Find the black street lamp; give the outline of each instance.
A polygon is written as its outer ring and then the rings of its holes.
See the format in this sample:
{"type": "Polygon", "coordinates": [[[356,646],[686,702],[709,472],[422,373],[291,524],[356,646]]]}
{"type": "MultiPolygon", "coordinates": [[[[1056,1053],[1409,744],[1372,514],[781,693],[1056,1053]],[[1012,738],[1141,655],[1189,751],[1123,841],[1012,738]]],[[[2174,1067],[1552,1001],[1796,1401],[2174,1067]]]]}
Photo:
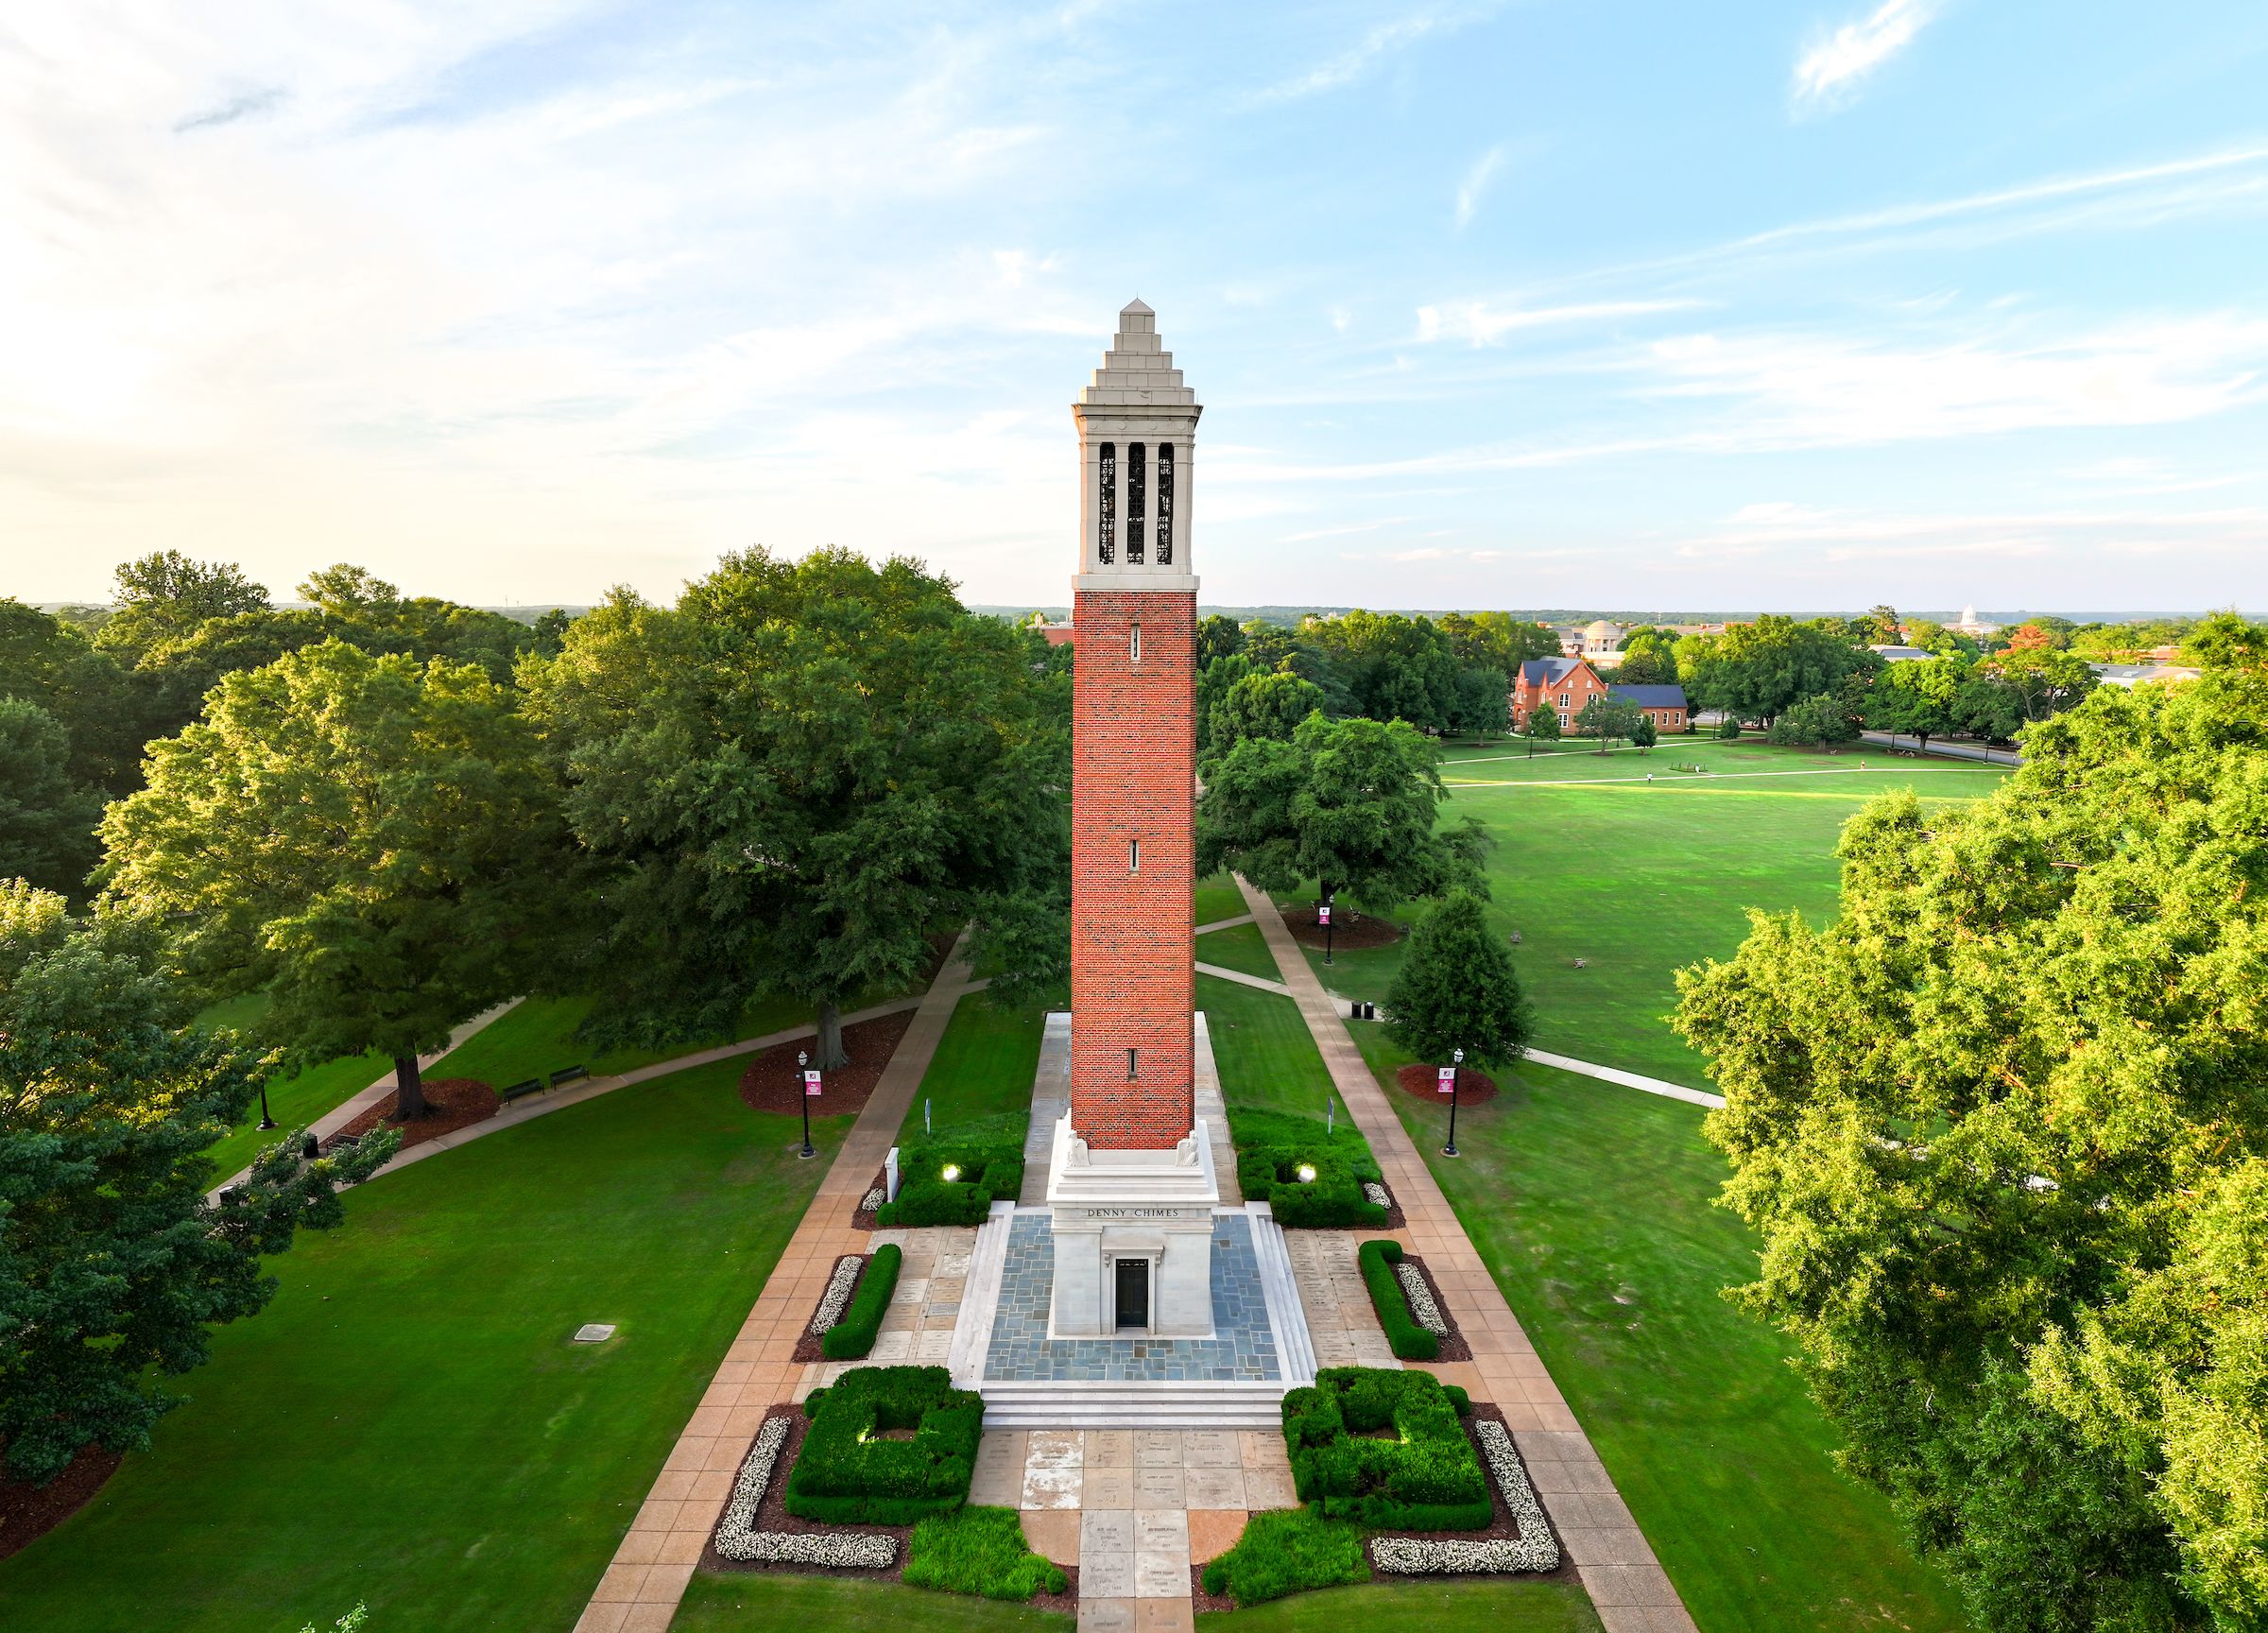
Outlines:
{"type": "Polygon", "coordinates": [[[266,1081],[263,1077],[260,1088],[261,1118],[257,1127],[263,1131],[273,1130],[277,1125],[270,1114],[267,1100],[266,1081]]]}
{"type": "Polygon", "coordinates": [[[810,1097],[809,1085],[803,1074],[810,1057],[807,1052],[799,1051],[798,1057],[798,1086],[802,1113],[802,1143],[799,1156],[803,1159],[809,1159],[816,1155],[810,1137],[808,1102],[810,1097]]]}
{"type": "Polygon", "coordinates": [[[1462,1062],[1466,1052],[1459,1046],[1452,1051],[1452,1115],[1450,1120],[1448,1141],[1443,1149],[1443,1155],[1453,1158],[1460,1155],[1455,1143],[1455,1130],[1462,1062]]]}
{"type": "Polygon", "coordinates": [[[1321,917],[1326,933],[1326,953],[1325,965],[1332,965],[1332,950],[1334,927],[1333,901],[1332,896],[1327,893],[1321,904],[1321,917]]]}

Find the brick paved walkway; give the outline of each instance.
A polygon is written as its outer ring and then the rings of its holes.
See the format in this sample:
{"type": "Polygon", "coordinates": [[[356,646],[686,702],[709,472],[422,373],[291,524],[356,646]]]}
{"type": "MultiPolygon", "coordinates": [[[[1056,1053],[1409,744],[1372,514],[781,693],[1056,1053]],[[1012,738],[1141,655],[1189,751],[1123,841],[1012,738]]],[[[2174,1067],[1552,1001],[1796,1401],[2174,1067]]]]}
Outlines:
{"type": "Polygon", "coordinates": [[[1364,1132],[1409,1224],[1396,1234],[1424,1260],[1473,1351],[1474,1361],[1426,1367],[1502,1408],[1536,1486],[1607,1633],[1690,1633],[1694,1625],[1592,1449],[1347,1030],[1338,1005],[1323,987],[1269,900],[1240,878],[1239,884],[1350,1114],[1364,1132]]]}
{"type": "Polygon", "coordinates": [[[576,1624],[576,1633],[662,1633],[669,1626],[728,1495],[740,1459],[768,1408],[795,1394],[806,1369],[792,1360],[795,1346],[840,1255],[868,1251],[872,1237],[852,1228],[853,1210],[885,1159],[958,1001],[972,985],[958,944],[926,996],[740,1331],[576,1624]]]}

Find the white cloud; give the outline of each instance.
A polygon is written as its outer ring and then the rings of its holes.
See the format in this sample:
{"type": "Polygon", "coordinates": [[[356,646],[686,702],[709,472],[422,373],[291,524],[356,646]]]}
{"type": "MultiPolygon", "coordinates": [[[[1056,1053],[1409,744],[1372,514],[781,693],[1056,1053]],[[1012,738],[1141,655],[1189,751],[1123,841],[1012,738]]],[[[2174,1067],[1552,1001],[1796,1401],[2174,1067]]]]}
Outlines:
{"type": "Polygon", "coordinates": [[[1795,64],[1793,92],[1798,110],[1829,107],[1853,95],[1861,82],[1913,42],[1936,10],[1934,0],[1886,0],[1864,18],[1843,26],[1801,51],[1795,64]]]}
{"type": "Polygon", "coordinates": [[[1473,9],[1423,9],[1375,26],[1351,46],[1302,72],[1259,90],[1250,99],[1255,106],[1292,101],[1345,87],[1365,77],[1378,62],[1435,33],[1452,32],[1490,13],[1493,5],[1473,9]]]}
{"type": "Polygon", "coordinates": [[[1694,300],[1663,300],[1608,301],[1536,307],[1502,306],[1480,301],[1430,304],[1417,309],[1418,341],[1465,340],[1475,346],[1493,344],[1509,333],[1539,327],[1588,322],[1692,309],[1703,303],[1694,300]]]}
{"type": "Polygon", "coordinates": [[[1506,151],[1501,144],[1485,152],[1467,171],[1457,189],[1455,198],[1455,225],[1461,231],[1470,223],[1489,184],[1503,163],[1506,151]]]}

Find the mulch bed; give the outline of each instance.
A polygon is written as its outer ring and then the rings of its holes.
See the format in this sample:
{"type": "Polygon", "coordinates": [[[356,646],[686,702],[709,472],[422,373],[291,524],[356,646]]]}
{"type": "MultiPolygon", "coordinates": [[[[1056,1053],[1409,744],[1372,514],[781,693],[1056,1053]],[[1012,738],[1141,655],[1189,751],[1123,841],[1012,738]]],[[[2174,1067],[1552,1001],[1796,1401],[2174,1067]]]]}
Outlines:
{"type": "Polygon", "coordinates": [[[429,1114],[403,1124],[390,1121],[398,1098],[395,1094],[354,1117],[341,1132],[357,1137],[381,1126],[400,1129],[404,1149],[495,1116],[501,1106],[495,1091],[484,1081],[469,1078],[426,1079],[421,1085],[429,1114]]]}
{"type": "MultiPolygon", "coordinates": [[[[1480,1541],[1501,1538],[1515,1539],[1521,1536],[1474,1434],[1474,1425],[1483,1420],[1506,1421],[1501,1409],[1491,1403],[1474,1401],[1471,1417],[1463,1421],[1467,1437],[1487,1479],[1493,1508],[1491,1523],[1484,1529],[1435,1532],[1383,1531],[1372,1537],[1404,1537],[1424,1539],[1454,1538],[1480,1541]]],[[[1415,1575],[1410,1573],[1379,1572],[1379,1580],[1518,1580],[1576,1581],[1576,1571],[1562,1545],[1559,1567],[1551,1573],[1521,1572],[1503,1576],[1468,1573],[1448,1573],[1415,1575]]],[[[1513,1453],[1519,1457],[1516,1440],[1513,1453]]]]}
{"type": "MultiPolygon", "coordinates": [[[[1328,950],[1358,950],[1390,945],[1401,938],[1404,931],[1392,920],[1375,916],[1358,916],[1349,909],[1341,908],[1333,910],[1337,922],[1329,928],[1328,950]]],[[[1314,906],[1279,909],[1284,924],[1301,945],[1320,951],[1327,950],[1326,927],[1316,922],[1314,906]]]]}
{"type": "Polygon", "coordinates": [[[92,1446],[82,1449],[66,1470],[44,1487],[36,1487],[0,1475],[0,1560],[12,1556],[71,1517],[94,1498],[123,1461],[123,1455],[92,1446]]]}
{"type": "Polygon", "coordinates": [[[865,1198],[877,1191],[886,1191],[886,1169],[878,1168],[869,1184],[861,1195],[859,1205],[855,1206],[851,1225],[854,1229],[870,1230],[878,1229],[877,1210],[864,1207],[865,1198]]]}
{"type": "Polygon", "coordinates": [[[1416,1266],[1433,1296],[1437,1309],[1449,1329],[1448,1334],[1440,1336],[1435,1360],[1439,1362],[1465,1362],[1473,1359],[1469,1344],[1463,1337],[1452,1309],[1422,1259],[1416,1255],[1405,1252],[1402,1263],[1416,1266]]]}
{"type": "MultiPolygon", "coordinates": [[[[1401,1091],[1422,1101],[1447,1108],[1451,1097],[1439,1092],[1436,1065],[1415,1063],[1400,1067],[1396,1081],[1401,1091]]],[[[1456,1098],[1460,1105],[1483,1103],[1495,1097],[1499,1091],[1494,1078],[1476,1069],[1465,1068],[1460,1071],[1456,1098]]]]}
{"type": "MultiPolygon", "coordinates": [[[[910,1541],[912,1526],[833,1525],[810,1521],[789,1514],[783,1501],[789,1476],[810,1425],[799,1406],[779,1405],[768,1412],[765,1418],[787,1418],[789,1429],[765,1496],[756,1514],[755,1530],[786,1534],[884,1535],[898,1538],[898,1564],[890,1568],[868,1570],[730,1560],[715,1552],[713,1530],[703,1549],[701,1569],[726,1573],[807,1574],[896,1582],[901,1579],[910,1541]]],[[[1026,1602],[1035,1608],[1077,1614],[1077,1568],[1065,1567],[1069,1590],[1063,1594],[1040,1594],[1026,1602]]]]}
{"type": "Polygon", "coordinates": [[[1211,1594],[1204,1590],[1203,1577],[1208,1562],[1202,1564],[1194,1562],[1191,1567],[1191,1593],[1195,1613],[1233,1610],[1236,1607],[1233,1599],[1224,1594],[1220,1595],[1211,1594]]]}
{"type": "MultiPolygon", "coordinates": [[[[799,1364],[818,1363],[825,1359],[821,1345],[821,1337],[810,1330],[811,1320],[816,1320],[819,1301],[825,1298],[824,1288],[815,1300],[811,1314],[793,1351],[792,1360],[799,1364]]],[[[870,1257],[861,1264],[844,1306],[844,1313],[848,1313],[850,1302],[855,1300],[859,1285],[864,1281],[871,1262],[870,1257]]]]}
{"type": "Polygon", "coordinates": [[[1405,1228],[1408,1222],[1400,1200],[1390,1186],[1380,1182],[1389,1196],[1386,1219],[1383,1229],[1389,1230],[1398,1230],[1405,1228]]]}
{"type": "MultiPolygon", "coordinates": [[[[864,1109],[883,1072],[912,1022],[915,1011],[910,1008],[844,1027],[843,1040],[850,1065],[825,1073],[821,1094],[811,1102],[811,1110],[816,1115],[854,1115],[864,1109]]],[[[810,1039],[796,1039],[775,1045],[754,1056],[740,1076],[740,1097],[753,1110],[799,1117],[803,1096],[797,1054],[809,1054],[814,1044],[810,1039]]]]}

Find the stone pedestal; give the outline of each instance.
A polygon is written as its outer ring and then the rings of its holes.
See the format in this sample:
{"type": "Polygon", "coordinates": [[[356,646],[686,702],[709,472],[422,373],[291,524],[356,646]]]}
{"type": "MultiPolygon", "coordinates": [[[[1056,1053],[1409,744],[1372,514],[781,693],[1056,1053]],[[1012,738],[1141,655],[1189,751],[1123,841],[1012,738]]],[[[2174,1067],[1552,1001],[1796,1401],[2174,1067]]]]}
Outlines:
{"type": "Polygon", "coordinates": [[[1188,1137],[1170,1149],[1093,1150],[1074,1132],[1068,1112],[1056,1124],[1046,1195],[1052,1216],[1054,1273],[1050,1338],[1211,1338],[1213,1332],[1211,1275],[1213,1215],[1220,1197],[1207,1126],[1200,1118],[1188,1137]]]}

